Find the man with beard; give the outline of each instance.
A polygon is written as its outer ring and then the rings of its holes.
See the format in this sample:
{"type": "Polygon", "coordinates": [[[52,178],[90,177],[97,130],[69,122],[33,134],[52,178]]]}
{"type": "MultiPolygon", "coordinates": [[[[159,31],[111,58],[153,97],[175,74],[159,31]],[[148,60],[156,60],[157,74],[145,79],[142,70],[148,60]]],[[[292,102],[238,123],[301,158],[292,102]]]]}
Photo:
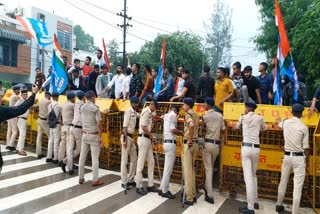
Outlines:
{"type": "Polygon", "coordinates": [[[242,87],[242,97],[244,102],[252,102],[252,101],[256,103],[261,104],[260,86],[259,83],[258,79],[256,77],[252,76],[252,67],[250,66],[246,66],[244,69],[244,84],[242,87]]]}
{"type": "Polygon", "coordinates": [[[112,88],[113,85],[115,85],[115,97],[118,101],[121,98],[122,94],[122,85],[125,77],[122,72],[123,66],[121,65],[117,65],[117,74],[112,78],[111,82],[108,83],[107,87],[102,90],[102,93],[104,93],[112,88]]]}
{"type": "Polygon", "coordinates": [[[91,66],[91,60],[92,60],[90,56],[87,56],[85,59],[85,63],[82,67],[82,73],[83,71],[82,75],[84,79],[84,82],[85,86],[87,85],[88,81],[88,77],[90,73],[93,69],[93,66],[91,66]]]}

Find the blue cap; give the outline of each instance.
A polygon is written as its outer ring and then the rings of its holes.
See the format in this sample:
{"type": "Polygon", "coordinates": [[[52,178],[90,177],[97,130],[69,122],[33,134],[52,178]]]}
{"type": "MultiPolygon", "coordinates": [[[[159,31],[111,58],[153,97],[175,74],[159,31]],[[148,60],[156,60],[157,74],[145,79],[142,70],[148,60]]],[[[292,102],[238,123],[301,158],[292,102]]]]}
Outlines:
{"type": "Polygon", "coordinates": [[[76,96],[79,98],[81,98],[85,96],[85,93],[82,91],[80,90],[76,92],[76,96]]]}
{"type": "Polygon", "coordinates": [[[252,101],[248,102],[246,102],[245,105],[247,107],[254,109],[258,108],[257,107],[256,103],[252,101]]]}
{"type": "Polygon", "coordinates": [[[75,93],[72,91],[67,91],[66,95],[68,99],[71,99],[75,97],[75,93]]]}
{"type": "Polygon", "coordinates": [[[60,94],[57,92],[53,92],[52,95],[52,97],[58,97],[60,94]]]}
{"type": "Polygon", "coordinates": [[[101,67],[101,69],[106,69],[107,68],[106,64],[102,64],[101,67]]]}
{"type": "Polygon", "coordinates": [[[303,112],[304,110],[304,106],[300,105],[302,104],[296,103],[292,106],[292,110],[295,112],[303,112]]]}
{"type": "Polygon", "coordinates": [[[12,89],[15,90],[20,90],[20,86],[19,85],[15,85],[15,87],[14,85],[12,89]]]}
{"type": "Polygon", "coordinates": [[[211,106],[214,106],[214,101],[212,97],[206,97],[205,99],[205,103],[206,103],[211,106]]]}
{"type": "Polygon", "coordinates": [[[130,98],[130,102],[133,103],[138,103],[139,102],[139,98],[135,96],[133,96],[130,98]]]}
{"type": "Polygon", "coordinates": [[[190,106],[190,108],[193,108],[194,102],[192,98],[188,97],[187,97],[183,99],[183,103],[184,103],[190,106]]]}

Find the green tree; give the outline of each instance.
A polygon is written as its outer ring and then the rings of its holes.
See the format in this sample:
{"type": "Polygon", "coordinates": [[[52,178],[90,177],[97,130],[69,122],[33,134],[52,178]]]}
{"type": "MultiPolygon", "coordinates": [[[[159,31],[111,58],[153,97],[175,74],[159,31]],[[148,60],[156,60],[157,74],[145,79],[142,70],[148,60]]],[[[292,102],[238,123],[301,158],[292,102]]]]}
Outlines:
{"type": "MultiPolygon", "coordinates": [[[[167,44],[166,49],[165,66],[172,66],[175,70],[181,65],[187,68],[190,72],[191,76],[195,81],[197,83],[201,74],[202,62],[205,56],[201,47],[201,37],[191,33],[187,32],[176,32],[171,34],[165,35],[158,35],[154,41],[148,42],[143,46],[138,54],[134,54],[134,59],[143,65],[147,63],[154,67],[158,67],[160,63],[160,58],[163,38],[166,37],[167,44]]],[[[134,63],[136,61],[132,61],[133,56],[131,59],[131,63],[134,63]]]]}
{"type": "Polygon", "coordinates": [[[232,23],[231,25],[232,12],[226,4],[222,0],[217,0],[214,6],[212,13],[209,24],[205,27],[207,27],[207,34],[206,38],[208,49],[209,62],[211,69],[216,70],[220,66],[230,65],[231,57],[232,23]]]}
{"type": "Polygon", "coordinates": [[[118,64],[122,64],[122,58],[120,54],[119,53],[120,50],[119,45],[116,40],[117,39],[111,39],[107,45],[108,56],[111,64],[111,71],[115,71],[118,64]]]}
{"type": "Polygon", "coordinates": [[[73,33],[76,37],[76,48],[82,50],[89,51],[87,52],[92,52],[96,50],[97,49],[94,44],[94,40],[92,36],[84,31],[80,25],[75,25],[73,29],[73,33]]]}

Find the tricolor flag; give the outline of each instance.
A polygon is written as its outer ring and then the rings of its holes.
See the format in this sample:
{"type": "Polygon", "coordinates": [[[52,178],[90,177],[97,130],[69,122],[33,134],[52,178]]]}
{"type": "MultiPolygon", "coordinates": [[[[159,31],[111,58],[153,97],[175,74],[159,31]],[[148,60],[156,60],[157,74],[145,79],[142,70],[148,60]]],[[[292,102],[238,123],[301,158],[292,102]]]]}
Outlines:
{"type": "Polygon", "coordinates": [[[281,76],[288,76],[288,77],[292,83],[293,82],[295,87],[294,90],[294,100],[297,100],[298,96],[298,88],[299,86],[297,73],[294,64],[293,58],[290,52],[290,46],[286,31],[281,12],[278,0],[275,0],[275,11],[276,25],[278,26],[279,34],[279,43],[278,50],[279,54],[278,55],[279,65],[281,73],[281,76]]]}
{"type": "Polygon", "coordinates": [[[103,45],[104,51],[104,57],[106,64],[108,72],[109,71],[111,70],[110,61],[108,57],[108,56],[105,43],[104,38],[102,38],[103,45]]]}
{"type": "Polygon", "coordinates": [[[40,46],[45,47],[53,43],[51,35],[50,37],[46,26],[46,23],[32,18],[28,18],[19,16],[16,16],[17,21],[18,20],[31,36],[34,40],[35,39],[40,46]]]}
{"type": "Polygon", "coordinates": [[[161,84],[163,76],[164,64],[165,60],[166,48],[166,38],[164,38],[163,41],[161,55],[160,60],[160,64],[158,70],[157,77],[155,81],[154,93],[156,94],[157,93],[160,91],[161,91],[161,84]]]}
{"type": "Polygon", "coordinates": [[[64,91],[68,83],[68,78],[67,74],[65,70],[65,66],[62,59],[62,52],[56,36],[56,34],[54,34],[54,43],[52,61],[52,69],[51,80],[52,92],[56,92],[60,94],[64,91]]]}

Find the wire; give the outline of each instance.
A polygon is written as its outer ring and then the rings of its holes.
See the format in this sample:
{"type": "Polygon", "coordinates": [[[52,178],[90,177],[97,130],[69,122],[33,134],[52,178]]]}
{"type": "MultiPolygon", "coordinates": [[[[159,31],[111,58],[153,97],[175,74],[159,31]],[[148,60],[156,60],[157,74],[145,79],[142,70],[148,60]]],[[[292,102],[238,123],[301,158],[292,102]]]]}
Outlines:
{"type": "Polygon", "coordinates": [[[143,23],[139,21],[135,20],[132,19],[132,21],[137,23],[148,27],[151,28],[161,31],[168,33],[172,33],[172,32],[159,28],[152,26],[148,24],[143,23]]]}

